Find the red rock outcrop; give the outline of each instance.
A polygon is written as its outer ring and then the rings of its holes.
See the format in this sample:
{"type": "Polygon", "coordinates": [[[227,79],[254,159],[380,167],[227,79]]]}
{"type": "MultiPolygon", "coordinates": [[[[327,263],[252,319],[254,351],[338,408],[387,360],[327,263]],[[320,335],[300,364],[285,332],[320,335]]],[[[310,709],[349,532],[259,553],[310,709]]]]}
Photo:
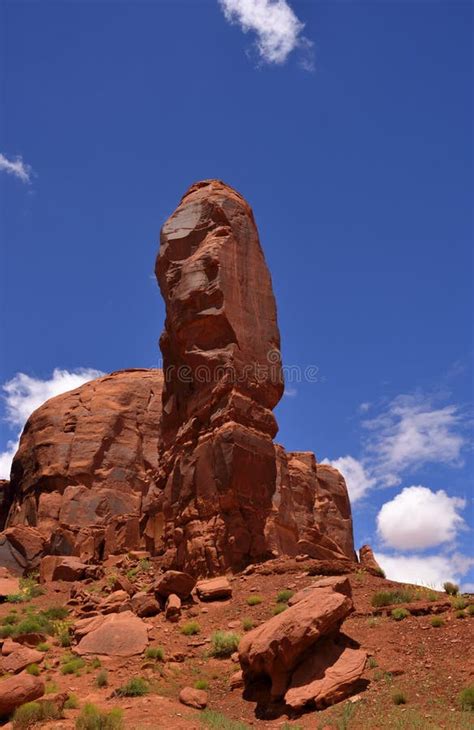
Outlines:
{"type": "Polygon", "coordinates": [[[188,572],[194,577],[219,575],[271,557],[304,554],[319,560],[354,561],[350,505],[344,480],[333,467],[318,464],[311,452],[287,452],[273,441],[278,429],[273,410],[283,394],[283,380],[275,299],[252,211],[240,194],[220,181],[211,180],[193,184],[163,227],[155,271],[166,305],[165,328],[160,340],[165,370],[126,370],[107,375],[50,400],[34,412],[26,424],[12,468],[11,482],[1,485],[3,512],[8,508],[7,529],[0,537],[0,555],[11,570],[37,566],[42,555],[77,556],[84,562],[97,561],[115,553],[146,548],[152,555],[161,555],[163,568],[188,572]],[[23,532],[29,526],[32,537],[23,532]]]}
{"type": "Polygon", "coordinates": [[[119,550],[139,548],[141,540],[140,528],[141,502],[156,474],[163,379],[161,370],[134,369],[117,372],[89,382],[76,389],[49,400],[30,416],[22,434],[18,451],[13,461],[9,493],[12,497],[6,526],[25,525],[35,527],[48,542],[50,552],[63,555],[75,554],[87,559],[102,557],[119,550]]]}
{"type": "Polygon", "coordinates": [[[359,555],[361,566],[372,573],[377,575],[384,576],[384,571],[378,563],[375,557],[371,546],[366,544],[362,546],[359,550],[359,555]]]}

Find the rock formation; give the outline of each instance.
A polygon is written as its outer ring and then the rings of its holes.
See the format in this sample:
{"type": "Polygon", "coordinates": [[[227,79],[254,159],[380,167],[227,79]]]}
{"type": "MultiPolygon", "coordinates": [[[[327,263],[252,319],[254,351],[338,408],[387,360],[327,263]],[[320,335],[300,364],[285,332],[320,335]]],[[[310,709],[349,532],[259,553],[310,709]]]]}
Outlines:
{"type": "Polygon", "coordinates": [[[313,453],[287,453],[272,442],[278,428],[272,411],[283,393],[279,330],[270,275],[261,248],[252,210],[238,193],[219,181],[211,180],[192,185],[162,230],[156,273],[166,305],[165,329],[161,338],[165,375],[158,480],[146,498],[144,507],[150,516],[164,515],[163,543],[154,547],[164,553],[167,566],[201,574],[217,574],[273,555],[307,553],[315,557],[354,558],[350,509],[343,477],[330,467],[317,466],[313,453]]]}
{"type": "MultiPolygon", "coordinates": [[[[92,381],[76,389],[51,399],[35,411],[27,421],[13,462],[7,498],[9,511],[7,521],[8,528],[26,525],[36,528],[49,547],[49,551],[56,554],[77,554],[84,558],[103,557],[112,552],[138,547],[142,538],[140,531],[141,503],[153,480],[157,469],[159,430],[163,376],[160,370],[135,369],[117,372],[92,381]]],[[[12,529],[5,531],[7,542],[0,540],[0,555],[10,549],[12,529]]],[[[21,552],[20,535],[13,547],[21,552]]]]}
{"type": "Polygon", "coordinates": [[[156,274],[166,306],[165,328],[160,340],[165,371],[137,369],[112,373],[48,401],[32,414],[26,425],[12,466],[11,483],[1,484],[1,510],[7,515],[5,532],[0,537],[0,556],[11,569],[38,565],[42,554],[75,555],[83,561],[97,561],[111,554],[142,548],[162,557],[163,568],[188,572],[194,577],[219,575],[274,556],[304,554],[323,560],[354,561],[351,514],[346,486],[341,475],[332,467],[318,464],[312,452],[287,452],[273,441],[278,429],[273,410],[283,394],[283,380],[275,298],[251,208],[239,193],[216,179],[193,184],[162,229],[156,274]]]}

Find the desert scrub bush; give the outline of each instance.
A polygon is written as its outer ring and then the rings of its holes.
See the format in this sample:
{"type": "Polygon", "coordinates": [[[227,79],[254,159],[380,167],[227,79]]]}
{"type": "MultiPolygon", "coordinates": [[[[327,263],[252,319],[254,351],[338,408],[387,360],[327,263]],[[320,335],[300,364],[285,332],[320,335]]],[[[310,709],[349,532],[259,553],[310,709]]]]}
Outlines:
{"type": "Polygon", "coordinates": [[[195,621],[189,621],[184,624],[180,629],[181,633],[187,636],[191,636],[200,633],[200,625],[195,621]]]}
{"type": "Polygon", "coordinates": [[[285,589],[280,591],[279,591],[276,597],[276,602],[279,603],[288,603],[289,599],[293,597],[294,593],[295,592],[289,589],[285,589]]]}
{"type": "Polygon", "coordinates": [[[430,621],[432,627],[438,628],[443,626],[444,624],[444,620],[439,616],[433,616],[430,621]]]}
{"type": "Polygon", "coordinates": [[[40,668],[37,663],[32,663],[26,667],[26,672],[31,675],[34,676],[39,676],[41,672],[40,673],[40,668]]]}
{"type": "Polygon", "coordinates": [[[240,635],[232,632],[220,631],[221,630],[214,632],[211,636],[211,645],[210,654],[215,657],[224,658],[231,656],[236,651],[240,641],[240,635]]]}
{"type": "Polygon", "coordinates": [[[367,663],[367,665],[369,669],[373,669],[377,667],[378,666],[377,659],[376,661],[375,657],[369,657],[367,663]]]}
{"type": "Polygon", "coordinates": [[[242,621],[242,626],[244,631],[249,631],[254,628],[254,621],[250,618],[243,618],[242,621]]]}
{"type": "Polygon", "coordinates": [[[469,604],[467,608],[467,612],[469,616],[474,616],[474,604],[469,604]]]}
{"type": "Polygon", "coordinates": [[[376,574],[378,576],[385,579],[386,577],[385,571],[382,568],[378,567],[374,569],[374,571],[376,574]]]}
{"type": "Polygon", "coordinates": [[[134,697],[143,696],[149,693],[150,689],[148,684],[145,679],[138,677],[134,677],[117,689],[115,690],[114,695],[121,697],[134,697]]]}
{"type": "Polygon", "coordinates": [[[43,652],[47,652],[50,648],[50,646],[45,642],[40,642],[40,643],[36,645],[36,649],[39,651],[43,652]]]}
{"type": "Polygon", "coordinates": [[[370,628],[374,628],[378,625],[379,621],[380,620],[376,617],[372,617],[367,620],[367,626],[370,628]]]}
{"type": "Polygon", "coordinates": [[[145,658],[150,659],[154,659],[160,661],[164,661],[165,656],[163,647],[159,646],[149,647],[145,650],[145,658]]]}
{"type": "Polygon", "coordinates": [[[407,589],[400,589],[392,591],[378,591],[372,596],[371,603],[373,607],[381,607],[399,603],[408,603],[412,601],[414,597],[413,592],[407,589]]]}
{"type": "Polygon", "coordinates": [[[81,669],[83,669],[86,665],[85,661],[80,657],[74,658],[67,656],[63,658],[63,662],[61,668],[60,667],[61,674],[66,675],[74,674],[79,675],[81,669]]]}
{"type": "Polygon", "coordinates": [[[452,582],[448,581],[443,584],[443,587],[446,593],[453,596],[457,595],[459,591],[459,586],[452,582]]]}
{"type": "Polygon", "coordinates": [[[146,572],[150,571],[152,566],[151,565],[150,560],[146,558],[143,558],[139,560],[138,566],[139,572],[146,572]]]}
{"type": "Polygon", "coordinates": [[[459,619],[464,619],[466,616],[466,612],[465,614],[464,610],[457,610],[455,613],[455,617],[459,619]]]}
{"type": "Polygon", "coordinates": [[[90,663],[90,667],[93,669],[96,669],[101,668],[102,664],[100,659],[97,656],[93,658],[90,663]]]}
{"type": "Polygon", "coordinates": [[[250,730],[248,725],[239,721],[235,721],[216,711],[208,709],[205,709],[200,713],[199,718],[204,727],[210,728],[213,730],[250,730]]]}
{"type": "Polygon", "coordinates": [[[70,694],[64,704],[64,708],[67,709],[78,709],[80,705],[79,706],[79,701],[76,695],[74,694],[70,694]]]}
{"type": "Polygon", "coordinates": [[[273,609],[272,613],[274,616],[279,614],[286,610],[287,608],[287,604],[283,603],[278,603],[273,609]]]}
{"type": "Polygon", "coordinates": [[[133,581],[136,577],[137,576],[139,571],[138,567],[137,567],[129,569],[126,573],[126,577],[131,581],[133,581]]]}
{"type": "Polygon", "coordinates": [[[262,596],[258,595],[250,595],[246,600],[247,605],[252,606],[258,605],[262,603],[264,599],[263,598],[262,596]]]}
{"type": "Polygon", "coordinates": [[[402,608],[396,608],[391,610],[391,618],[396,621],[400,621],[403,620],[409,616],[410,616],[410,612],[406,609],[402,608]]]}
{"type": "Polygon", "coordinates": [[[451,599],[451,604],[455,610],[464,610],[467,606],[467,602],[464,598],[459,596],[460,597],[455,597],[451,599]]]}
{"type": "Polygon", "coordinates": [[[51,606],[42,612],[44,616],[48,619],[52,621],[61,621],[65,619],[69,614],[69,610],[64,606],[51,606]]]}
{"type": "Polygon", "coordinates": [[[474,685],[470,685],[470,686],[462,690],[459,694],[458,699],[460,706],[463,711],[474,711],[474,685]]]}
{"type": "Polygon", "coordinates": [[[24,594],[20,593],[16,593],[14,594],[10,594],[6,596],[6,602],[13,604],[21,603],[25,601],[29,600],[24,594]]]}
{"type": "Polygon", "coordinates": [[[58,686],[55,681],[50,681],[46,683],[45,688],[45,694],[54,694],[58,692],[59,690],[58,686]]]}
{"type": "Polygon", "coordinates": [[[12,724],[14,730],[26,730],[35,726],[39,723],[51,720],[56,720],[61,719],[62,713],[53,702],[43,701],[45,702],[29,702],[24,704],[17,708],[14,714],[12,724]]]}
{"type": "Polygon", "coordinates": [[[70,646],[71,644],[70,628],[71,628],[70,622],[65,620],[56,620],[53,625],[52,629],[52,633],[56,636],[58,642],[61,647],[66,648],[70,646]]]}
{"type": "Polygon", "coordinates": [[[107,670],[103,669],[98,673],[98,674],[96,678],[96,683],[97,687],[102,688],[107,687],[108,685],[108,674],[107,670]]]}
{"type": "Polygon", "coordinates": [[[392,700],[395,705],[404,705],[408,702],[404,693],[400,691],[399,691],[392,693],[392,700]]]}
{"type": "Polygon", "coordinates": [[[124,726],[122,716],[122,712],[119,708],[115,708],[109,712],[101,710],[91,703],[86,703],[76,721],[75,726],[75,730],[123,730],[124,726]]]}
{"type": "Polygon", "coordinates": [[[206,690],[209,688],[209,684],[208,680],[200,679],[196,681],[194,685],[195,689],[202,690],[206,690]]]}

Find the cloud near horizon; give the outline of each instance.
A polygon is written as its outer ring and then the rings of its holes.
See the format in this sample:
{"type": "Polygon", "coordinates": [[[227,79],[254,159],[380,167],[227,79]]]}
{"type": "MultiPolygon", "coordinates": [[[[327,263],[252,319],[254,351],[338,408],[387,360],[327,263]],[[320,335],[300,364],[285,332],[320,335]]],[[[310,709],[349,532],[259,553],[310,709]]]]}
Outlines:
{"type": "MultiPolygon", "coordinates": [[[[298,48],[308,52],[313,44],[301,34],[305,26],[298,18],[286,0],[217,0],[228,22],[239,25],[244,33],[253,32],[257,35],[256,47],[261,58],[265,63],[280,65],[285,63],[292,51],[298,48]]],[[[303,60],[303,66],[309,71],[312,67],[312,60],[308,57],[303,60]]]]}
{"type": "Polygon", "coordinates": [[[0,478],[9,479],[11,463],[17,449],[21,431],[30,414],[49,399],[60,394],[76,388],[83,384],[104,374],[100,371],[92,368],[81,368],[71,371],[55,368],[51,377],[46,379],[36,378],[20,372],[2,386],[4,403],[6,415],[4,419],[12,428],[16,429],[16,436],[8,441],[6,448],[0,455],[0,478]]]}
{"type": "Polygon", "coordinates": [[[469,590],[470,582],[462,585],[462,578],[474,564],[474,559],[458,553],[430,555],[426,556],[418,555],[391,555],[387,553],[375,551],[376,559],[385,572],[387,578],[398,582],[415,584],[427,586],[442,591],[444,581],[452,581],[461,584],[463,590],[469,590]]]}
{"type": "Polygon", "coordinates": [[[17,156],[14,160],[10,160],[0,152],[0,170],[16,177],[25,183],[30,183],[32,172],[32,167],[24,162],[21,156],[17,156]]]}

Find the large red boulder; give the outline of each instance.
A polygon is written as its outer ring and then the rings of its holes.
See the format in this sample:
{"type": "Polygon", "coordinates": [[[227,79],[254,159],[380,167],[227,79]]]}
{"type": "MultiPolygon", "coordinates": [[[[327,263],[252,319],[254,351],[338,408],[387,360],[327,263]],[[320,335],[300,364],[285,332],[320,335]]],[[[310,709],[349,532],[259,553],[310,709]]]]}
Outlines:
{"type": "Polygon", "coordinates": [[[45,694],[45,684],[42,678],[33,676],[26,672],[20,672],[22,673],[0,680],[0,717],[5,717],[12,713],[18,707],[23,704],[37,699],[45,694]]]}

